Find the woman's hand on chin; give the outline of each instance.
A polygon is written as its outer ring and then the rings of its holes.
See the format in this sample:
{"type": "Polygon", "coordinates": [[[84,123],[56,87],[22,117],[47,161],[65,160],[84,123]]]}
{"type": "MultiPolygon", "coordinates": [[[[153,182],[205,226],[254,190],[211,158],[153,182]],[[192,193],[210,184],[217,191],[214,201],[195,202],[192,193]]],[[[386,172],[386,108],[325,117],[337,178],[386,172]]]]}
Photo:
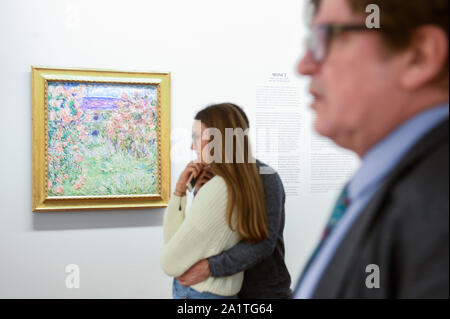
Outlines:
{"type": "Polygon", "coordinates": [[[203,185],[205,184],[214,177],[214,174],[210,171],[210,167],[209,166],[205,166],[202,171],[197,180],[195,186],[196,191],[198,192],[203,185]]]}
{"type": "Polygon", "coordinates": [[[193,175],[193,178],[197,178],[205,167],[205,165],[201,163],[197,163],[193,161],[189,162],[186,167],[179,177],[178,181],[176,185],[175,191],[180,194],[184,194],[186,193],[187,185],[190,180],[191,175],[193,175]]]}

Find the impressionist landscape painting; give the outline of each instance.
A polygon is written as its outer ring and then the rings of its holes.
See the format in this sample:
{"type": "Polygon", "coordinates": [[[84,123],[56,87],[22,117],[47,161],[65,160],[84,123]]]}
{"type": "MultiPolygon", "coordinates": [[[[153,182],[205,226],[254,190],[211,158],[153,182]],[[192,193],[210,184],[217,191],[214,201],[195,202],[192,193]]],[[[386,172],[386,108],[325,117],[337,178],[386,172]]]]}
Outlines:
{"type": "Polygon", "coordinates": [[[78,82],[48,81],[47,96],[47,125],[48,129],[47,148],[47,185],[48,195],[54,197],[83,196],[145,195],[158,193],[158,93],[156,85],[125,84],[78,82]]]}

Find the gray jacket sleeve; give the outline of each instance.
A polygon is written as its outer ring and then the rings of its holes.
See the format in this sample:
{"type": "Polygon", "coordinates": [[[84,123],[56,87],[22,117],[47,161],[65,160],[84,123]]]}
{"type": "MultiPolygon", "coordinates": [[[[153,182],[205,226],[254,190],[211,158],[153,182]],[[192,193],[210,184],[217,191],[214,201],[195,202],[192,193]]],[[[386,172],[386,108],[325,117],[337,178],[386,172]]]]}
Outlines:
{"type": "Polygon", "coordinates": [[[213,277],[220,277],[229,276],[239,272],[247,270],[270,256],[273,252],[276,246],[280,230],[283,228],[281,224],[284,219],[284,211],[285,195],[282,183],[277,172],[272,174],[264,174],[260,175],[264,186],[268,226],[269,233],[269,237],[263,241],[256,244],[252,244],[245,240],[242,241],[230,249],[216,256],[208,258],[212,278],[213,277]]]}

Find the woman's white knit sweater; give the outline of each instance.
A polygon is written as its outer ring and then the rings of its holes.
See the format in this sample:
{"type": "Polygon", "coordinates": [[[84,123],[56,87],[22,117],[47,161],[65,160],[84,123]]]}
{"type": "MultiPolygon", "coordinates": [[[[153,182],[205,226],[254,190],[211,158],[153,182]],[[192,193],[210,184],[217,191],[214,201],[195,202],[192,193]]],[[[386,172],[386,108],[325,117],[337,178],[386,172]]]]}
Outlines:
{"type": "MultiPolygon", "coordinates": [[[[214,256],[232,247],[242,239],[238,232],[230,229],[226,217],[226,210],[228,197],[226,183],[222,177],[215,176],[199,190],[190,207],[187,214],[185,214],[186,204],[186,197],[179,197],[174,195],[170,198],[168,206],[165,212],[163,225],[164,231],[164,247],[161,258],[161,266],[165,273],[173,277],[180,276],[196,263],[202,259],[214,256]]],[[[191,287],[200,292],[208,292],[223,296],[234,296],[240,291],[243,279],[243,271],[231,276],[225,277],[210,277],[204,281],[191,287]]]]}

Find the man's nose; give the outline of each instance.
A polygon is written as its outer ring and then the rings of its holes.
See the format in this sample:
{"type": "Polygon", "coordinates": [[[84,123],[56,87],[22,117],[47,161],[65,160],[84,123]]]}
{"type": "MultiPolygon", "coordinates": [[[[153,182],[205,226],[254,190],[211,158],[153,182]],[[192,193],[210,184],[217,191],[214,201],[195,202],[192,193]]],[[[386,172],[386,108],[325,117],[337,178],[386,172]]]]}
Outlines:
{"type": "Polygon", "coordinates": [[[297,68],[297,72],[302,75],[311,75],[315,73],[317,71],[318,67],[317,63],[315,63],[312,57],[311,51],[307,49],[307,51],[303,56],[298,63],[297,68]]]}

